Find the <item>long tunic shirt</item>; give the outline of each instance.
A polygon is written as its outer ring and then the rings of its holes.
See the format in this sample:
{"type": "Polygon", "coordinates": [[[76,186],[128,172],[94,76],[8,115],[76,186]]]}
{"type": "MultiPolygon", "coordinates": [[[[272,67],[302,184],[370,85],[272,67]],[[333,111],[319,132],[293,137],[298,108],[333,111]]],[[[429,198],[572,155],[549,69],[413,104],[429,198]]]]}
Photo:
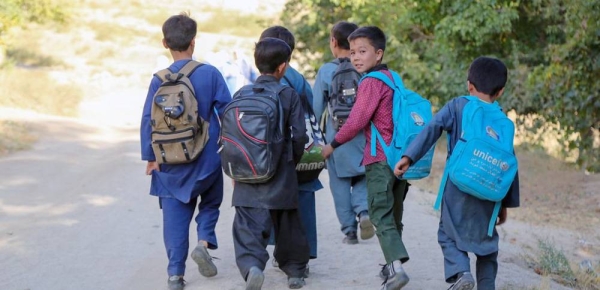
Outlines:
{"type": "MultiPolygon", "coordinates": [[[[486,234],[495,203],[490,201],[482,200],[461,191],[448,179],[444,189],[441,210],[440,228],[448,237],[454,241],[458,249],[467,252],[472,252],[478,255],[487,255],[498,251],[498,235],[495,229],[492,238],[486,234]]],[[[468,100],[464,98],[455,98],[442,107],[424,129],[408,147],[404,154],[414,162],[420,159],[435,143],[445,130],[448,134],[448,158],[450,157],[457,142],[462,133],[462,116],[463,110],[468,100]]],[[[509,208],[519,206],[519,180],[518,173],[507,195],[502,201],[502,207],[509,208]]]]}
{"type": "MultiPolygon", "coordinates": [[[[208,180],[214,180],[215,176],[221,169],[220,157],[217,153],[218,148],[217,143],[220,131],[219,119],[223,112],[226,105],[232,100],[226,84],[220,72],[213,66],[205,64],[200,67],[189,77],[194,88],[198,105],[198,112],[201,117],[209,122],[209,139],[198,159],[191,163],[172,165],[160,164],[160,172],[153,171],[150,190],[150,194],[161,197],[172,197],[186,203],[206,189],[213,182],[202,182],[208,180]],[[219,116],[215,112],[215,108],[219,116]]],[[[154,95],[161,83],[160,79],[154,75],[150,83],[143,110],[140,130],[141,152],[141,160],[156,161],[151,144],[151,111],[154,95]]],[[[168,68],[172,71],[179,71],[189,60],[177,60],[168,68]]]]}
{"type": "MultiPolygon", "coordinates": [[[[247,207],[269,209],[294,209],[298,207],[298,183],[295,169],[296,165],[300,160],[303,154],[304,146],[308,140],[305,123],[304,113],[300,99],[298,95],[294,89],[288,87],[279,94],[281,104],[283,109],[285,127],[284,132],[285,140],[284,144],[285,148],[279,161],[276,174],[271,179],[264,183],[254,184],[236,182],[234,188],[232,202],[233,206],[247,207]]],[[[256,83],[279,82],[276,78],[272,76],[263,75],[258,77],[256,83]]]]}
{"type": "MultiPolygon", "coordinates": [[[[365,174],[365,170],[361,163],[365,145],[365,137],[363,132],[360,132],[351,140],[336,149],[327,161],[327,165],[330,169],[333,166],[338,178],[345,178],[363,175],[365,174]]],[[[323,65],[319,70],[316,77],[313,89],[313,94],[314,98],[313,107],[314,113],[318,120],[321,120],[323,112],[327,109],[327,104],[326,96],[330,96],[333,89],[331,86],[333,75],[339,63],[333,61],[323,65]]],[[[325,138],[327,142],[331,142],[338,131],[334,128],[332,116],[328,114],[326,122],[325,138]]]]}
{"type": "MultiPolygon", "coordinates": [[[[393,132],[392,105],[393,90],[380,80],[372,78],[364,78],[360,84],[356,96],[356,101],[346,122],[335,136],[330,145],[335,148],[349,141],[353,138],[362,130],[364,130],[366,145],[363,151],[363,159],[362,164],[366,166],[377,162],[386,161],[386,157],[381,146],[376,139],[376,156],[371,156],[371,122],[373,123],[387,144],[390,144],[393,132]]],[[[375,67],[372,71],[379,70],[391,78],[391,74],[385,65],[380,65],[375,67]]]]}

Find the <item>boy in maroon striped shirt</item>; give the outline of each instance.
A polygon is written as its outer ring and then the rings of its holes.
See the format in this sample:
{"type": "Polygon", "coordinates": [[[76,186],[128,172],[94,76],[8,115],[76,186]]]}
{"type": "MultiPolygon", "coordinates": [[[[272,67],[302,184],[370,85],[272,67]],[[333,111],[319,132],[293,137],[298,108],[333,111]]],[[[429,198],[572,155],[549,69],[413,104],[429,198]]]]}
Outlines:
{"type": "MultiPolygon", "coordinates": [[[[322,154],[326,158],[332,153],[335,148],[349,141],[363,129],[366,139],[365,149],[362,162],[365,167],[367,184],[367,196],[371,221],[377,229],[376,233],[385,258],[389,273],[382,287],[383,290],[394,290],[401,289],[409,282],[409,278],[402,267],[402,263],[408,261],[409,257],[402,239],[402,224],[403,204],[406,193],[407,182],[396,178],[387,162],[383,149],[377,142],[375,156],[371,156],[371,121],[375,126],[387,144],[391,142],[393,132],[392,107],[393,90],[381,81],[374,78],[366,78],[361,81],[356,96],[356,101],[346,122],[336,135],[333,141],[324,147],[322,154]]],[[[386,65],[382,63],[386,42],[386,37],[382,30],[374,26],[360,27],[348,36],[350,44],[350,59],[359,73],[368,73],[374,71],[379,71],[391,77],[390,73],[386,65]]]]}

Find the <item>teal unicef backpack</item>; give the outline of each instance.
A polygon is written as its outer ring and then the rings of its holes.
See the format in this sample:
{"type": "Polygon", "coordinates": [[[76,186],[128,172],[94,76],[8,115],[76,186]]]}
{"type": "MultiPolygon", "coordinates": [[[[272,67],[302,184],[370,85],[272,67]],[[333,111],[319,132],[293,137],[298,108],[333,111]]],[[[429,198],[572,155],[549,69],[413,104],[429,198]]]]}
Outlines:
{"type": "MultiPolygon", "coordinates": [[[[415,92],[406,89],[399,75],[395,72],[390,70],[393,80],[383,73],[379,71],[371,72],[364,76],[361,80],[369,77],[378,79],[394,90],[392,113],[394,128],[391,144],[386,144],[383,138],[373,123],[371,123],[372,136],[371,137],[371,155],[376,156],[376,139],[380,143],[385,153],[388,165],[394,170],[394,166],[401,158],[404,152],[413,139],[422,131],[425,126],[432,118],[432,112],[431,103],[415,92]]],[[[418,161],[409,167],[408,171],[403,174],[402,179],[411,180],[422,179],[430,174],[434,151],[434,145],[428,152],[418,161]]]]}
{"type": "Polygon", "coordinates": [[[488,228],[488,236],[492,236],[493,231],[500,208],[502,199],[506,196],[512,184],[517,172],[518,163],[514,151],[513,144],[515,128],[513,123],[506,115],[497,102],[487,103],[474,96],[464,96],[468,101],[463,109],[462,120],[462,134],[455,146],[451,155],[448,160],[434,207],[439,210],[447,177],[462,191],[483,200],[488,200],[496,203],[488,228]]]}

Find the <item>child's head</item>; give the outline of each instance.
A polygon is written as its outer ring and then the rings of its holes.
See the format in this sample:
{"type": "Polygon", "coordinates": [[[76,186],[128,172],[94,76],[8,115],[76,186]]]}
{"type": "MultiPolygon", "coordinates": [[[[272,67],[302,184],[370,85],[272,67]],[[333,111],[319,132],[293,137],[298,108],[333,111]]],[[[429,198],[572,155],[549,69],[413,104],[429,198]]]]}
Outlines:
{"type": "Polygon", "coordinates": [[[272,26],[263,31],[261,35],[260,36],[259,40],[261,40],[267,37],[270,37],[279,39],[284,41],[289,47],[292,51],[294,50],[295,46],[295,39],[292,33],[286,28],[282,26],[272,26]]]}
{"type": "Polygon", "coordinates": [[[337,57],[336,52],[336,48],[342,50],[350,50],[350,45],[347,37],[359,27],[356,24],[344,21],[340,21],[335,24],[334,25],[331,30],[330,37],[330,48],[335,57],[337,57]]]}
{"type": "Polygon", "coordinates": [[[255,46],[254,59],[255,57],[255,64],[259,71],[263,75],[272,75],[279,79],[284,75],[288,63],[290,59],[292,50],[283,40],[271,37],[267,37],[261,39],[255,46]]]}
{"type": "Polygon", "coordinates": [[[359,28],[350,34],[348,38],[350,45],[350,52],[352,64],[353,64],[358,72],[363,73],[371,69],[377,65],[381,64],[386,45],[386,38],[384,32],[379,28],[375,26],[367,26],[359,28]]]}
{"type": "Polygon", "coordinates": [[[172,16],[165,21],[162,27],[163,39],[163,45],[170,50],[181,52],[185,51],[194,46],[194,41],[197,31],[197,25],[196,21],[189,17],[188,13],[182,12],[181,14],[172,16]]]}
{"type": "Polygon", "coordinates": [[[473,89],[478,92],[489,96],[493,100],[499,97],[502,93],[507,81],[507,68],[503,62],[497,59],[489,57],[479,57],[471,63],[468,72],[468,85],[470,93],[473,89]]]}

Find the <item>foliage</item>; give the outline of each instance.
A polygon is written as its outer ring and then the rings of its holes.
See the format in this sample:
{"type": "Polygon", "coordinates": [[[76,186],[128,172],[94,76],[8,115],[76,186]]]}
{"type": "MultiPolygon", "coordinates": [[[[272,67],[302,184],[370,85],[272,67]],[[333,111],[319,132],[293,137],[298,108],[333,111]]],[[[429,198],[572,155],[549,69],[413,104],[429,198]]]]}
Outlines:
{"type": "Polygon", "coordinates": [[[532,132],[549,129],[544,123],[557,124],[555,134],[561,136],[564,152],[577,152],[577,163],[589,169],[600,163],[599,142],[594,143],[600,128],[600,55],[600,1],[554,0],[468,0],[450,1],[428,0],[385,0],[377,1],[355,0],[289,0],[281,18],[284,24],[294,32],[298,42],[297,46],[308,75],[314,74],[317,68],[332,57],[327,44],[330,28],[339,20],[352,21],[361,26],[374,25],[381,27],[386,33],[388,40],[384,59],[392,69],[398,70],[409,87],[415,88],[439,107],[451,98],[466,94],[466,72],[471,61],[482,54],[502,59],[510,69],[509,83],[501,102],[506,110],[514,110],[519,114],[518,123],[524,125],[526,118],[536,118],[539,122],[529,122],[527,129],[532,132]]]}
{"type": "Polygon", "coordinates": [[[28,22],[42,23],[49,20],[60,22],[66,20],[66,12],[60,2],[53,0],[2,0],[0,3],[0,44],[2,44],[2,38],[9,29],[13,27],[20,26],[28,22]]]}

